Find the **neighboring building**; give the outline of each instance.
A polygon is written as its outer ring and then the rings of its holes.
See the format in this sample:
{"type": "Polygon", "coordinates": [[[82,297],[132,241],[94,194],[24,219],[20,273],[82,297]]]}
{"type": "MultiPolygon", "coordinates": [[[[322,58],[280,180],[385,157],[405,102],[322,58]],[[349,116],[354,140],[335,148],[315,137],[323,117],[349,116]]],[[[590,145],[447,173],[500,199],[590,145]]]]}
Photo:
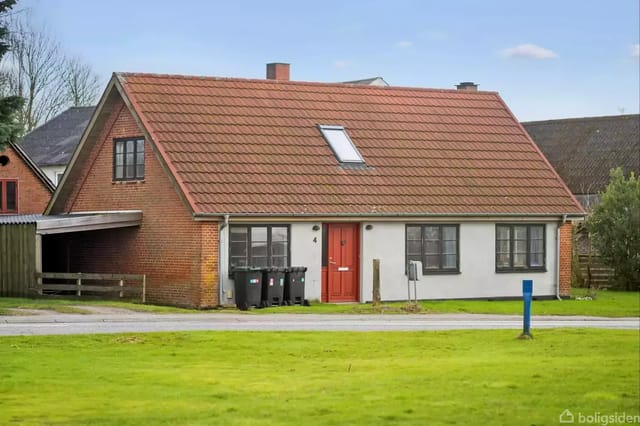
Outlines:
{"type": "Polygon", "coordinates": [[[0,215],[33,214],[39,214],[43,213],[55,188],[49,180],[38,167],[20,147],[13,144],[0,148],[0,215]]]}
{"type": "Polygon", "coordinates": [[[44,236],[44,264],[61,271],[146,273],[148,301],[203,307],[234,303],[233,266],[306,266],[306,298],[327,301],[368,302],[372,297],[372,261],[379,258],[382,300],[404,300],[407,295],[406,262],[420,259],[425,276],[418,284],[418,299],[520,297],[522,279],[534,279],[534,296],[568,295],[571,275],[571,225],[566,220],[583,215],[583,211],[496,92],[481,92],[466,86],[464,91],[299,82],[288,81],[289,67],[285,64],[268,64],[268,80],[118,73],[114,74],[47,210],[47,215],[99,211],[142,211],[140,226],[44,236]]]}
{"type": "Polygon", "coordinates": [[[79,142],[81,137],[91,118],[95,107],[72,107],[68,109],[23,137],[20,143],[21,146],[54,184],[58,184],[75,149],[79,142]]]}
{"type": "Polygon", "coordinates": [[[640,114],[630,115],[604,116],[527,122],[521,123],[585,209],[590,210],[608,184],[611,170],[621,166],[626,176],[632,171],[638,176],[640,169],[640,114]]]}
{"type": "Polygon", "coordinates": [[[381,77],[372,77],[374,78],[369,78],[365,79],[342,82],[345,84],[368,85],[369,86],[389,86],[389,84],[381,77]]]}

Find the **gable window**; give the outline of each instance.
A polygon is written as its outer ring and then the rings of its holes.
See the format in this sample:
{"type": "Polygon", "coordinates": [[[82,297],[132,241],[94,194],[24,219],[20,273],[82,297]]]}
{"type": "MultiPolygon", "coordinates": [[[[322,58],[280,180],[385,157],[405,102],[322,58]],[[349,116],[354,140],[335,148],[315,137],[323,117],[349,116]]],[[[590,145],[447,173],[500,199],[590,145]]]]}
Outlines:
{"type": "Polygon", "coordinates": [[[144,179],[144,174],[145,170],[144,159],[145,155],[144,150],[144,138],[129,138],[125,139],[114,139],[113,180],[140,180],[144,179]]]}
{"type": "Polygon", "coordinates": [[[351,164],[364,164],[364,160],[363,158],[351,140],[343,126],[318,125],[319,128],[323,136],[329,145],[337,159],[342,163],[351,164]]]}
{"type": "Polygon", "coordinates": [[[236,267],[284,267],[289,266],[289,227],[285,225],[253,225],[239,226],[234,225],[229,228],[229,252],[230,272],[236,267]]]}
{"type": "Polygon", "coordinates": [[[18,189],[17,180],[0,180],[0,214],[17,213],[18,209],[18,189]]]}
{"type": "Polygon", "coordinates": [[[408,265],[411,260],[422,262],[423,270],[423,274],[436,273],[455,273],[459,272],[459,226],[446,224],[426,224],[422,225],[406,225],[406,264],[408,265]]]}
{"type": "Polygon", "coordinates": [[[496,225],[496,271],[501,272],[519,271],[526,270],[533,271],[537,270],[544,271],[546,255],[545,250],[545,225],[541,224],[529,225],[522,225],[510,224],[508,225],[496,225]]]}

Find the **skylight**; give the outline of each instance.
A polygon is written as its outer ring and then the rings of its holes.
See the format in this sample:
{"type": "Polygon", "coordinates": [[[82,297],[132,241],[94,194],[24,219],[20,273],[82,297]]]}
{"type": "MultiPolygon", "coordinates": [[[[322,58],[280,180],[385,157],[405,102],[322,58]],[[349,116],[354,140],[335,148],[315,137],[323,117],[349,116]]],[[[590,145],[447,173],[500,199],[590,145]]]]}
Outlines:
{"type": "Polygon", "coordinates": [[[364,160],[347,134],[343,126],[327,125],[318,125],[319,128],[338,160],[342,163],[363,164],[364,160]]]}

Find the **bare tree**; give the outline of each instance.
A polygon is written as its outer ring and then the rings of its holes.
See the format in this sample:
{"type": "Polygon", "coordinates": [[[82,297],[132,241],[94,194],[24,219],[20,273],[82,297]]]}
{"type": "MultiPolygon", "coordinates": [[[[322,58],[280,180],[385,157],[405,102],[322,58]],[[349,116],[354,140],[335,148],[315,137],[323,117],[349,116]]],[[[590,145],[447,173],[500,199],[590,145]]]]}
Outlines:
{"type": "Polygon", "coordinates": [[[76,58],[67,59],[59,43],[43,29],[34,27],[29,14],[25,13],[10,22],[11,33],[10,37],[12,49],[0,63],[0,94],[18,96],[24,98],[24,105],[17,116],[25,132],[29,132],[39,125],[47,121],[69,106],[84,106],[92,104],[96,99],[99,92],[99,78],[87,64],[76,58]]]}
{"type": "Polygon", "coordinates": [[[66,61],[63,77],[67,100],[72,106],[89,106],[94,104],[99,93],[100,83],[98,76],[93,71],[91,67],[76,57],[66,61]]]}
{"type": "Polygon", "coordinates": [[[34,29],[27,19],[19,19],[12,22],[12,50],[8,56],[9,62],[9,90],[15,95],[23,97],[25,101],[20,115],[20,119],[26,132],[33,130],[38,124],[46,121],[59,113],[66,103],[65,94],[61,88],[63,84],[64,59],[58,42],[53,39],[45,32],[34,29]]]}

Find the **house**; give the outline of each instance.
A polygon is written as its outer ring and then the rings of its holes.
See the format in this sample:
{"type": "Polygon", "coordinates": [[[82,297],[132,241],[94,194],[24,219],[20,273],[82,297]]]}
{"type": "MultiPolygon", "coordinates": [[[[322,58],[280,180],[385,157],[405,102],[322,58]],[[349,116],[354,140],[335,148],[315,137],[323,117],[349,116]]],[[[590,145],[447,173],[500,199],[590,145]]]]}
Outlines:
{"type": "Polygon", "coordinates": [[[72,107],[68,109],[23,137],[19,144],[53,183],[58,184],[75,149],[96,107],[90,106],[84,107],[72,107]]]}
{"type": "Polygon", "coordinates": [[[45,213],[60,216],[93,212],[142,212],[138,226],[43,236],[43,262],[62,271],[147,273],[147,297],[152,302],[203,307],[234,303],[234,266],[306,266],[306,298],[334,302],[366,302],[372,299],[372,261],[379,258],[382,300],[407,300],[407,261],[421,260],[424,276],[417,288],[419,299],[520,297],[522,279],[534,279],[535,297],[568,295],[571,271],[571,218],[583,216],[583,210],[496,92],[477,91],[475,84],[462,84],[462,91],[289,81],[289,64],[268,64],[266,80],[126,73],[114,73],[45,213]],[[59,262],[46,261],[51,256],[63,259],[59,262]]]}
{"type": "Polygon", "coordinates": [[[640,172],[640,114],[577,118],[527,122],[521,123],[584,208],[589,211],[597,201],[600,192],[604,191],[609,181],[611,169],[621,167],[627,176],[632,170],[637,176],[640,172]]]}
{"type": "Polygon", "coordinates": [[[31,214],[39,214],[43,213],[55,188],[52,183],[24,151],[17,145],[11,143],[0,149],[0,215],[31,214]]]}
{"type": "Polygon", "coordinates": [[[375,77],[364,79],[349,81],[345,81],[344,84],[368,85],[373,86],[389,86],[389,84],[385,81],[383,77],[375,77]]]}

